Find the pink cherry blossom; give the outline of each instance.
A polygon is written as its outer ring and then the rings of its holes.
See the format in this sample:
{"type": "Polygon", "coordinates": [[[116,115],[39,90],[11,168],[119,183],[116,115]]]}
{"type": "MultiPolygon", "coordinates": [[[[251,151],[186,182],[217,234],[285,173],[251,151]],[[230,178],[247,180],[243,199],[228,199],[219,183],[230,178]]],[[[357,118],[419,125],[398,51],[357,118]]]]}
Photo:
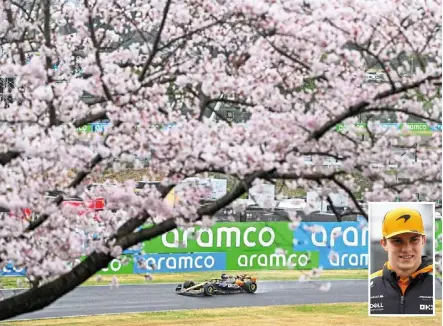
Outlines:
{"type": "MultiPolygon", "coordinates": [[[[12,214],[0,215],[0,268],[9,262],[25,270],[39,292],[44,284],[52,287],[55,298],[33,300],[33,294],[26,294],[20,305],[9,298],[0,302],[0,320],[43,308],[72,289],[63,278],[70,276],[73,286],[78,286],[105,266],[126,249],[176,228],[193,226],[210,227],[215,223],[214,213],[233,203],[236,209],[243,210],[236,200],[251,188],[282,180],[289,190],[318,191],[318,201],[329,203],[333,194],[342,190],[352,195],[350,206],[352,213],[367,216],[366,209],[356,200],[371,201],[415,200],[436,201],[442,198],[441,185],[441,77],[442,37],[439,31],[442,9],[439,1],[326,0],[310,1],[216,1],[210,0],[168,1],[56,1],[46,11],[38,6],[22,7],[11,0],[0,2],[0,75],[5,84],[0,104],[0,206],[12,214]],[[212,194],[206,187],[185,180],[218,172],[233,181],[227,194],[213,203],[202,205],[200,200],[212,194]],[[160,185],[133,191],[139,179],[163,181],[160,185]],[[90,206],[98,197],[106,202],[103,211],[90,206]],[[47,191],[63,190],[63,198],[47,197],[47,191]],[[110,175],[117,172],[128,174],[127,180],[112,179],[110,175]],[[423,122],[401,127],[384,123],[408,123],[423,122]],[[86,184],[102,184],[87,191],[86,184]],[[384,78],[383,82],[371,82],[371,78],[384,78]],[[132,178],[135,170],[146,174],[132,178]],[[79,262],[83,255],[91,258],[79,262]]],[[[297,228],[302,220],[289,210],[288,227],[297,228]]],[[[307,215],[317,209],[316,204],[308,203],[302,208],[307,215]]],[[[273,198],[264,205],[273,209],[273,198]]],[[[308,232],[320,232],[314,225],[308,232]]],[[[113,278],[112,287],[118,286],[118,280],[113,278]]]]}

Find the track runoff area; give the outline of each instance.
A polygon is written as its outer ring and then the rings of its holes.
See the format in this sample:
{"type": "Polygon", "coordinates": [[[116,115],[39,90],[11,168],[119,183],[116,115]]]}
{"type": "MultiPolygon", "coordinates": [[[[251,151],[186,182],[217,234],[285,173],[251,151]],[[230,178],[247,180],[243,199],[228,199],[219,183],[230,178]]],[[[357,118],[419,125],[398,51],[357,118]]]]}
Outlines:
{"type": "MultiPolygon", "coordinates": [[[[97,273],[101,281],[92,279],[45,309],[15,318],[15,320],[49,318],[60,318],[89,315],[102,315],[126,313],[150,312],[149,318],[157,318],[159,311],[171,311],[171,318],[183,309],[224,309],[232,307],[264,307],[261,314],[272,316],[274,309],[286,309],[284,315],[291,319],[291,310],[294,318],[300,314],[317,318],[326,309],[328,314],[335,313],[326,308],[333,303],[338,304],[336,313],[360,316],[362,324],[379,319],[368,316],[368,307],[384,306],[376,302],[369,303],[370,275],[381,268],[387,259],[379,242],[382,231],[382,218],[388,211],[400,207],[403,203],[380,204],[375,210],[370,225],[360,218],[356,221],[344,222],[303,222],[295,229],[291,229],[287,222],[254,222],[248,223],[220,222],[205,230],[176,230],[126,251],[122,257],[111,262],[108,267],[97,273]],[[189,279],[197,283],[221,277],[222,272],[232,275],[249,274],[257,277],[255,293],[220,294],[204,295],[193,297],[177,295],[176,287],[189,279]],[[194,232],[198,236],[190,237],[186,233],[194,232]],[[120,286],[116,286],[114,276],[120,281],[120,286]],[[275,308],[282,305],[290,305],[290,308],[275,308]],[[299,311],[303,305],[308,311],[299,311]]],[[[423,230],[429,240],[423,243],[422,251],[432,257],[441,252],[441,219],[433,215],[435,203],[408,203],[408,208],[419,212],[424,225],[423,230]]],[[[434,291],[431,295],[431,302],[419,303],[419,308],[433,309],[430,317],[426,319],[428,323],[441,322],[441,268],[440,261],[434,261],[434,291]]],[[[239,284],[234,279],[227,285],[234,286],[239,284]]],[[[115,315],[110,315],[102,318],[115,319],[115,315]]],[[[420,324],[423,317],[418,316],[416,321],[420,324]]],[[[195,314],[188,318],[197,318],[195,314]]]]}

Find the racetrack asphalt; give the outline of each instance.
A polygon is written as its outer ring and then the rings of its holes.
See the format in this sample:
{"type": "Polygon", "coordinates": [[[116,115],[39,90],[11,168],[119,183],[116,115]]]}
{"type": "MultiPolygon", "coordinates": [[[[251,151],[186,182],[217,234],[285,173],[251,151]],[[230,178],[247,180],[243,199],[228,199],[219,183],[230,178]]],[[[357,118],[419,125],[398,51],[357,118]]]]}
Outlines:
{"type": "MultiPolygon", "coordinates": [[[[118,313],[161,311],[169,310],[255,306],[306,304],[352,302],[367,302],[368,296],[368,280],[334,280],[328,281],[318,280],[306,282],[294,281],[259,281],[256,294],[221,295],[210,297],[190,297],[178,295],[174,292],[177,284],[122,285],[113,289],[109,286],[85,286],[79,287],[44,309],[31,313],[21,315],[9,320],[47,318],[118,313]],[[331,287],[329,291],[323,292],[318,288],[327,282],[331,282],[331,287]]],[[[436,280],[436,299],[442,299],[442,284],[436,280]]],[[[2,292],[7,296],[12,295],[12,290],[2,292]]]]}

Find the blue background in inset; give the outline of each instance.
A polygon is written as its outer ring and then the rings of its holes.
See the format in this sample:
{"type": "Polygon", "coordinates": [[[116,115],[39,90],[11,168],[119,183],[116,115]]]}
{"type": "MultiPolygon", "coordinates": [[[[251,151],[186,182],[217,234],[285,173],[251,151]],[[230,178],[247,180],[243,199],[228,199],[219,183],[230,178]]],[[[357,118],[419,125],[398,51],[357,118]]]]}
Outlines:
{"type": "Polygon", "coordinates": [[[158,254],[136,255],[134,257],[134,274],[157,273],[191,272],[194,271],[209,271],[226,270],[226,253],[222,252],[218,252],[216,253],[200,253],[178,254],[158,254]],[[149,258],[154,258],[157,265],[157,269],[156,270],[141,268],[137,262],[141,258],[145,261],[149,258]],[[189,260],[187,260],[187,266],[182,266],[182,268],[179,268],[179,259],[182,257],[187,257],[191,258],[192,262],[192,266],[189,266],[189,260]],[[205,267],[204,262],[205,258],[211,255],[214,259],[214,265],[210,268],[205,267]],[[169,259],[174,258],[176,263],[176,268],[169,268],[167,264],[168,257],[169,259]],[[200,255],[202,258],[198,260],[198,264],[202,266],[202,268],[195,267],[195,261],[200,255]],[[161,262],[161,266],[159,263],[159,258],[164,258],[161,262]]]}
{"type": "MultiPolygon", "coordinates": [[[[293,251],[318,251],[320,254],[320,260],[319,265],[325,269],[357,269],[368,268],[369,257],[360,261],[360,255],[364,254],[368,254],[368,248],[369,234],[367,231],[367,222],[359,217],[358,222],[301,222],[298,228],[294,231],[293,238],[299,242],[294,241],[293,246],[293,251]],[[325,246],[320,246],[313,242],[312,237],[312,233],[303,229],[306,226],[314,226],[315,224],[324,228],[327,236],[325,246]],[[345,244],[343,232],[347,229],[352,227],[357,230],[358,241],[356,246],[345,244]],[[342,234],[336,238],[334,242],[331,242],[331,231],[337,227],[341,227],[342,234]],[[329,256],[332,250],[339,255],[339,264],[330,263],[329,256]],[[357,255],[352,258],[352,265],[348,256],[353,254],[357,255]],[[363,243],[363,233],[365,233],[365,239],[363,243]],[[349,255],[342,260],[344,254],[349,255]],[[364,232],[364,226],[366,229],[364,232]]],[[[322,232],[319,232],[313,235],[316,242],[323,242],[322,232]]],[[[348,231],[346,239],[351,243],[355,241],[354,233],[348,231]]]]}

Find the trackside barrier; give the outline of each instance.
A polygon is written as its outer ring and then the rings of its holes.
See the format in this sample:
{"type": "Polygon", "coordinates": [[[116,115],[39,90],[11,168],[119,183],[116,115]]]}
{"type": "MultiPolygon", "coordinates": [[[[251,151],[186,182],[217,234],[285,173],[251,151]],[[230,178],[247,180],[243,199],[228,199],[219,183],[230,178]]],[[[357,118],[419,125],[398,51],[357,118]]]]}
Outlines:
{"type": "MultiPolygon", "coordinates": [[[[392,129],[398,131],[403,130],[406,134],[411,135],[423,135],[421,136],[431,135],[436,132],[442,132],[442,124],[418,123],[380,123],[380,127],[386,130],[392,129]]],[[[364,123],[357,123],[352,126],[356,128],[358,133],[362,134],[366,134],[368,125],[364,123]]],[[[335,126],[335,131],[341,132],[348,129],[353,125],[341,123],[335,126]]]]}
{"type": "MultiPolygon", "coordinates": [[[[381,128],[388,130],[388,129],[401,130],[406,126],[406,134],[411,135],[418,135],[426,136],[431,135],[436,132],[442,133],[442,124],[418,123],[380,123],[381,128]]],[[[78,132],[86,133],[101,132],[105,131],[108,127],[113,126],[109,120],[106,120],[85,125],[77,128],[78,132]]],[[[367,134],[367,124],[363,123],[357,123],[352,126],[357,127],[357,132],[361,134],[367,134]]],[[[347,130],[353,125],[340,123],[335,126],[335,130],[338,132],[342,132],[347,130]]],[[[169,123],[161,126],[153,125],[155,127],[162,128],[163,130],[168,129],[175,125],[174,123],[169,123]]],[[[245,125],[247,126],[247,122],[245,125]]]]}
{"type": "MultiPolygon", "coordinates": [[[[335,269],[368,269],[368,251],[369,234],[366,221],[359,217],[359,221],[347,222],[301,222],[295,230],[291,230],[288,222],[251,222],[216,223],[210,228],[202,229],[198,227],[182,230],[176,229],[154,239],[143,243],[142,247],[132,249],[110,263],[108,267],[100,271],[99,274],[118,274],[173,273],[207,271],[240,270],[307,270],[318,267],[328,270],[335,269]]],[[[8,265],[1,272],[1,276],[14,276],[25,275],[25,270],[14,269],[12,265],[8,265]]],[[[442,226],[441,219],[437,219],[435,236],[436,240],[436,252],[441,252],[441,238],[442,226]]]]}

